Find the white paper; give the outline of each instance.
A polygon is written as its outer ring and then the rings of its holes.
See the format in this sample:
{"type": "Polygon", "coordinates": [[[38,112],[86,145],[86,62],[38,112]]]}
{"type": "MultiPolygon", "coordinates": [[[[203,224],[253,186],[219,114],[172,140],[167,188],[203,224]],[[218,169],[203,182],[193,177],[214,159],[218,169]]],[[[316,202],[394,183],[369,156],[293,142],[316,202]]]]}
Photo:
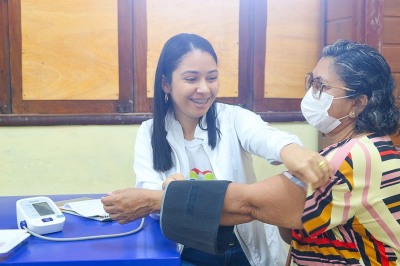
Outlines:
{"type": "Polygon", "coordinates": [[[0,254],[5,254],[9,252],[14,248],[17,246],[30,236],[31,235],[24,230],[20,229],[1,229],[0,232],[0,254]]]}
{"type": "Polygon", "coordinates": [[[79,214],[86,217],[100,216],[101,217],[106,217],[110,216],[104,211],[103,204],[102,204],[100,199],[93,199],[91,200],[86,200],[82,201],[70,202],[63,205],[64,209],[74,211],[79,214]]]}

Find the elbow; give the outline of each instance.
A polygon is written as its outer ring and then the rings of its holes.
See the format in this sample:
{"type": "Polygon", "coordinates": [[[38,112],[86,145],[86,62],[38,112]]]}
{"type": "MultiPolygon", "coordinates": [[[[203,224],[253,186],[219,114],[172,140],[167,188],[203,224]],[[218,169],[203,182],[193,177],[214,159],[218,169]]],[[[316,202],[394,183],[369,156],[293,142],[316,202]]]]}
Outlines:
{"type": "Polygon", "coordinates": [[[234,202],[236,203],[231,205],[228,209],[225,205],[221,215],[220,222],[221,225],[227,226],[240,224],[249,222],[257,219],[256,218],[256,217],[254,209],[250,207],[242,205],[238,202],[234,202]]]}

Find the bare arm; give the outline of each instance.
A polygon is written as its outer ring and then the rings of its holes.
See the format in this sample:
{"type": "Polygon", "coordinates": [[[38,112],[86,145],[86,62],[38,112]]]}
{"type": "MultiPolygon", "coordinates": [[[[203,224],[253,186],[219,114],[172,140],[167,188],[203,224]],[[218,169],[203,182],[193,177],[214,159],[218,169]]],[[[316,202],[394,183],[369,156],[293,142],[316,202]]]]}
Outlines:
{"type": "MultiPolygon", "coordinates": [[[[252,184],[243,184],[233,183],[229,184],[225,197],[221,218],[221,225],[233,225],[248,222],[253,220],[257,220],[287,228],[302,228],[301,217],[303,211],[305,199],[305,193],[304,189],[291,182],[285,175],[278,175],[270,178],[263,181],[252,184]]],[[[104,209],[110,214],[111,218],[123,224],[135,220],[153,212],[161,210],[162,191],[133,188],[113,192],[108,196],[103,198],[104,209]]],[[[169,182],[182,179],[178,174],[166,180],[169,182]]]]}
{"type": "Polygon", "coordinates": [[[221,225],[231,225],[243,223],[255,220],[259,220],[263,222],[289,228],[298,229],[302,229],[301,217],[304,206],[306,193],[303,189],[292,182],[285,176],[281,174],[267,179],[263,181],[248,185],[244,184],[231,183],[228,187],[225,197],[224,206],[221,218],[221,225]]]}

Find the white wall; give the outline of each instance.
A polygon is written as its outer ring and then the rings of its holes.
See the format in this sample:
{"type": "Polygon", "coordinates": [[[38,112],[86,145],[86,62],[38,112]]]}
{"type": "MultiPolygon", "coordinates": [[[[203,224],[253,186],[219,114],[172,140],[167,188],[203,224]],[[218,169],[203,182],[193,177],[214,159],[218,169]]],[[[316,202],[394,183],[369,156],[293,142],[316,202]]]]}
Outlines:
{"type": "MultiPolygon", "coordinates": [[[[133,168],[133,148],[138,125],[116,125],[111,126],[58,126],[36,127],[0,127],[0,195],[39,195],[93,193],[103,193],[128,186],[133,187],[135,183],[133,168]]],[[[300,137],[306,146],[313,150],[317,150],[318,144],[318,134],[316,130],[305,123],[276,123],[270,124],[282,130],[293,132],[300,137]]],[[[262,179],[281,172],[285,168],[281,166],[271,166],[264,160],[255,157],[254,163],[258,177],[262,179]]]]}

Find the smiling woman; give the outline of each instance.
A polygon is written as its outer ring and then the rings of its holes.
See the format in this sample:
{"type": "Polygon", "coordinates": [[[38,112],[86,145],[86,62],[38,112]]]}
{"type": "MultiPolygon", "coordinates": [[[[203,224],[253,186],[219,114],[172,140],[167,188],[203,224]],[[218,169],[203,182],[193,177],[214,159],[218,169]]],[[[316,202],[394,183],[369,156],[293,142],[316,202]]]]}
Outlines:
{"type": "MultiPolygon", "coordinates": [[[[301,148],[299,139],[295,136],[271,127],[257,115],[241,107],[214,102],[219,92],[218,59],[213,47],[207,39],[194,34],[183,33],[174,36],[165,43],[157,65],[154,84],[154,118],[142,123],[137,133],[134,158],[134,166],[137,187],[161,191],[163,182],[171,175],[182,173],[186,179],[201,180],[226,180],[242,183],[252,183],[256,182],[252,158],[253,154],[276,164],[283,162],[290,169],[298,171],[299,176],[309,178],[317,182],[329,178],[329,167],[319,168],[318,163],[324,159],[317,153],[301,148]],[[305,158],[306,163],[298,165],[298,157],[305,158]]],[[[182,251],[182,260],[197,265],[280,265],[284,263],[285,249],[275,226],[265,226],[262,222],[254,221],[236,226],[235,234],[230,235],[230,248],[226,254],[209,254],[196,249],[184,247],[182,251]]],[[[125,189],[111,193],[103,201],[106,209],[113,219],[121,223],[133,221],[137,207],[142,215],[150,214],[158,219],[157,209],[150,201],[141,201],[142,207],[133,198],[138,194],[136,189],[125,189]]],[[[204,226],[209,226],[205,220],[199,219],[204,226]]]]}

